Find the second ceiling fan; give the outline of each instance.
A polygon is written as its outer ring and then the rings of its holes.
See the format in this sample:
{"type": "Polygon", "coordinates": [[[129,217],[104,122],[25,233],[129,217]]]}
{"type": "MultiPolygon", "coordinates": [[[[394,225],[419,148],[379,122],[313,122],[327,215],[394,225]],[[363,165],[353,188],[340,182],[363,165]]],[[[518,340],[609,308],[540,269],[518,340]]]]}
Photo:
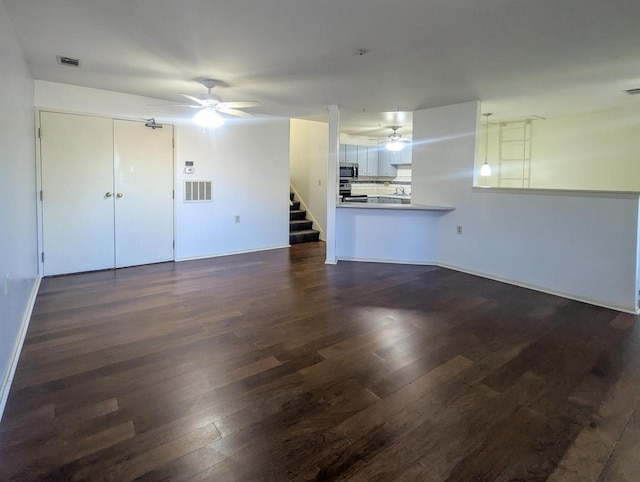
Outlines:
{"type": "Polygon", "coordinates": [[[385,138],[377,139],[378,140],[388,140],[385,144],[386,149],[393,152],[397,152],[402,150],[406,144],[410,144],[412,141],[409,139],[403,138],[402,135],[397,132],[402,126],[388,126],[393,132],[385,138]]]}

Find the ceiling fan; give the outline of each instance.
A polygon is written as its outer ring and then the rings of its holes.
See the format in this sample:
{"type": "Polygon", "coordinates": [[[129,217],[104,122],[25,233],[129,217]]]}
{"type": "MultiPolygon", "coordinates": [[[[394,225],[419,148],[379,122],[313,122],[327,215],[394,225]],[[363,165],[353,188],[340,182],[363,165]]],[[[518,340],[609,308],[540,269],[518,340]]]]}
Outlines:
{"type": "Polygon", "coordinates": [[[385,148],[390,151],[395,152],[401,151],[407,143],[413,142],[410,139],[402,138],[402,135],[397,133],[401,126],[387,126],[394,132],[385,138],[380,139],[378,140],[382,140],[386,139],[387,141],[385,145],[385,148]]]}
{"type": "Polygon", "coordinates": [[[216,85],[215,79],[204,79],[199,82],[207,89],[207,93],[197,97],[183,93],[179,94],[196,104],[173,104],[175,105],[191,107],[198,110],[193,119],[195,123],[203,127],[219,127],[225,122],[218,112],[240,117],[252,117],[256,115],[239,109],[259,106],[261,104],[256,101],[240,101],[224,102],[218,97],[213,95],[211,91],[216,85]]]}

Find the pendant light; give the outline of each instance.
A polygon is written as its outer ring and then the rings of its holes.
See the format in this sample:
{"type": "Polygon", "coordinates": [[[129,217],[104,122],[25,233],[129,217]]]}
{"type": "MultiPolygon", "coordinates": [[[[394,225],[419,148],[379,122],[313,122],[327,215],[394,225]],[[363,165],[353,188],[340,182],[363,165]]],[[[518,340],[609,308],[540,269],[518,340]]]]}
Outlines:
{"type": "Polygon", "coordinates": [[[486,117],[486,132],[485,155],[485,160],[480,170],[480,176],[487,177],[491,175],[491,168],[487,161],[488,155],[488,151],[489,129],[489,117],[493,113],[486,113],[482,114],[486,117]]]}

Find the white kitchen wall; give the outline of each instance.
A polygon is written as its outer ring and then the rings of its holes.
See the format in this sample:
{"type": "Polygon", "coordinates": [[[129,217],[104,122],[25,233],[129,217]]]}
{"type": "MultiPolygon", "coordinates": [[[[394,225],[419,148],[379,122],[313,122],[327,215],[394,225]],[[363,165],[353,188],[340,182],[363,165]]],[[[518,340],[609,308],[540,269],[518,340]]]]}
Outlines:
{"type": "Polygon", "coordinates": [[[5,10],[4,2],[0,1],[0,62],[3,67],[0,71],[0,163],[0,408],[1,416],[8,393],[19,348],[26,330],[31,308],[38,285],[37,271],[35,161],[33,82],[12,25],[5,10]]]}
{"type": "Polygon", "coordinates": [[[326,231],[327,195],[326,183],[327,179],[328,145],[328,123],[295,119],[291,119],[290,152],[290,180],[291,184],[302,199],[307,208],[309,213],[317,223],[315,228],[321,230],[320,238],[324,240],[326,231]]]}
{"type": "MultiPolygon", "coordinates": [[[[533,121],[531,179],[530,188],[597,190],[640,191],[640,163],[637,156],[640,151],[640,114],[640,99],[628,96],[628,103],[622,107],[601,111],[533,121]]],[[[498,177],[498,125],[492,124],[490,130],[488,158],[493,170],[491,178],[478,178],[478,185],[497,185],[498,177]]],[[[483,116],[478,160],[475,166],[478,171],[485,158],[485,120],[483,116]]]]}
{"type": "Polygon", "coordinates": [[[170,122],[176,124],[176,260],[223,255],[232,253],[288,246],[289,140],[289,119],[264,117],[249,120],[229,118],[222,128],[207,130],[197,127],[189,120],[175,117],[176,108],[157,106],[162,100],[120,93],[43,81],[35,81],[35,99],[37,107],[126,118],[146,118],[154,116],[158,122],[170,122]],[[185,180],[213,180],[213,203],[183,203],[183,185],[185,180]],[[195,162],[195,175],[184,175],[184,163],[187,159],[195,162]],[[240,216],[240,223],[235,223],[235,216],[240,216]]]}
{"type": "Polygon", "coordinates": [[[478,101],[414,112],[414,134],[412,202],[420,204],[441,204],[454,206],[456,210],[440,218],[438,225],[438,263],[445,266],[601,305],[632,312],[636,310],[638,231],[638,195],[594,194],[575,192],[497,192],[480,188],[473,189],[473,169],[476,152],[476,133],[480,117],[478,101]],[[463,235],[456,234],[456,226],[463,226],[463,235]]]}

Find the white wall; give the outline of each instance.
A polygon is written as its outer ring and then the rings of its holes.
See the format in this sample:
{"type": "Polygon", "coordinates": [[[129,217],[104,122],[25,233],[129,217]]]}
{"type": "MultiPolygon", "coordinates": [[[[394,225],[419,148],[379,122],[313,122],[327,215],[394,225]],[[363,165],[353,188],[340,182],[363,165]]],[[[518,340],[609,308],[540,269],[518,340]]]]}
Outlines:
{"type": "Polygon", "coordinates": [[[272,118],[240,123],[207,132],[193,125],[179,125],[177,147],[178,180],[177,189],[177,259],[213,256],[289,245],[289,119],[272,118]],[[182,203],[184,180],[188,179],[213,180],[213,203],[182,203]],[[182,169],[186,160],[194,160],[196,171],[195,175],[184,175],[182,169]],[[235,223],[235,215],[240,215],[240,223],[235,223]]]}
{"type": "Polygon", "coordinates": [[[204,130],[193,125],[190,120],[175,118],[175,108],[153,106],[167,101],[132,95],[43,81],[35,81],[35,98],[37,107],[126,118],[147,118],[153,116],[160,122],[173,122],[176,126],[176,259],[183,259],[213,256],[284,246],[288,246],[289,140],[289,120],[284,118],[228,119],[223,128],[204,130]],[[182,203],[184,179],[213,180],[213,203],[182,203]],[[195,175],[183,175],[185,160],[195,161],[195,175]],[[240,223],[235,223],[235,215],[240,215],[240,223]]]}
{"type": "Polygon", "coordinates": [[[4,2],[0,1],[0,87],[0,210],[0,384],[0,415],[8,392],[14,357],[28,321],[29,310],[37,283],[36,207],[34,131],[33,82],[11,23],[6,12],[4,2]]]}
{"type": "Polygon", "coordinates": [[[479,103],[472,102],[414,112],[412,202],[420,204],[441,204],[454,206],[456,210],[440,219],[438,227],[438,262],[443,265],[626,311],[635,311],[638,217],[638,197],[612,194],[508,192],[499,193],[472,187],[474,159],[476,152],[476,131],[479,120],[479,103]],[[456,226],[463,226],[463,235],[456,235],[456,226]]]}
{"type": "Polygon", "coordinates": [[[309,214],[317,224],[315,228],[321,231],[320,237],[325,241],[327,193],[326,187],[327,177],[328,147],[328,123],[291,119],[290,152],[290,183],[299,195],[307,208],[309,214]]]}

